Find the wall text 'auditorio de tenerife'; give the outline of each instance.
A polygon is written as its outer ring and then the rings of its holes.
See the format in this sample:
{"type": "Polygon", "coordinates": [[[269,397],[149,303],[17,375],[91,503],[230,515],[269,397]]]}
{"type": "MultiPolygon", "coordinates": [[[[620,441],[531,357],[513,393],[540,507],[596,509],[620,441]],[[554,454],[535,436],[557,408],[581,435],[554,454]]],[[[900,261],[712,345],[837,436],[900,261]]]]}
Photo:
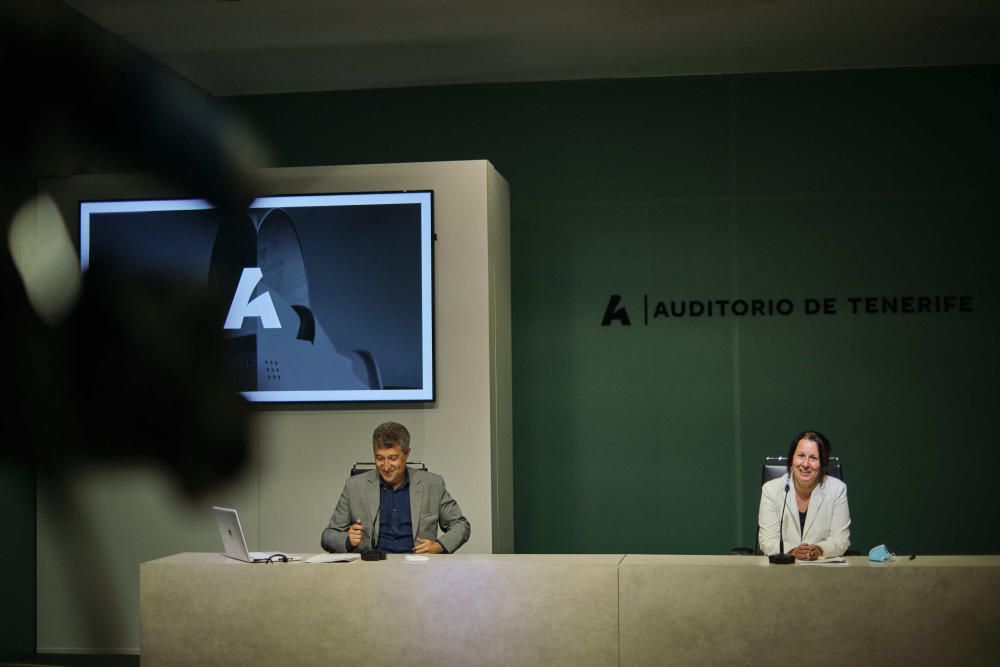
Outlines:
{"type": "Polygon", "coordinates": [[[659,320],[665,321],[695,318],[752,318],[801,316],[889,316],[965,314],[974,312],[974,298],[969,295],[906,295],[833,297],[722,299],[653,299],[647,293],[630,299],[620,294],[610,294],[601,322],[601,326],[642,324],[649,325],[659,320]]]}

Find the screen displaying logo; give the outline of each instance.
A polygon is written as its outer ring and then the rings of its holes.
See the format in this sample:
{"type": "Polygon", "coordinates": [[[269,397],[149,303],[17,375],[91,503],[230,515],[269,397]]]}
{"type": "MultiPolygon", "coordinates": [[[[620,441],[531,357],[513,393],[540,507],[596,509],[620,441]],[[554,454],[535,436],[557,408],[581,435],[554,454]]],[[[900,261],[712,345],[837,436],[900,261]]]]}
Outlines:
{"type": "Polygon", "coordinates": [[[245,217],[223,220],[204,200],[142,200],[81,203],[81,268],[107,264],[127,274],[161,274],[225,294],[227,310],[219,314],[219,329],[225,337],[228,359],[246,397],[255,401],[354,401],[433,400],[432,243],[432,192],[404,192],[340,195],[297,195],[261,198],[253,202],[245,217]]]}

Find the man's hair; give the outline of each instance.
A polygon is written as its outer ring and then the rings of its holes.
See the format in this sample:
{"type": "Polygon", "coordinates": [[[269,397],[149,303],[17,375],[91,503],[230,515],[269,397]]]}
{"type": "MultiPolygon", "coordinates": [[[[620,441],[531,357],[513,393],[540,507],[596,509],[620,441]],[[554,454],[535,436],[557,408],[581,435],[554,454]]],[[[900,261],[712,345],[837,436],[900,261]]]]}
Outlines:
{"type": "Polygon", "coordinates": [[[831,445],[829,440],[821,433],[817,431],[808,430],[800,433],[793,438],[790,444],[788,454],[787,469],[790,475],[793,462],[792,460],[799,442],[804,439],[815,443],[819,450],[820,465],[817,483],[822,485],[829,463],[831,445]]]}
{"type": "Polygon", "coordinates": [[[385,422],[376,427],[373,434],[373,449],[379,449],[392,448],[398,444],[401,448],[402,452],[408,454],[410,450],[410,435],[405,426],[395,422],[385,422]]]}

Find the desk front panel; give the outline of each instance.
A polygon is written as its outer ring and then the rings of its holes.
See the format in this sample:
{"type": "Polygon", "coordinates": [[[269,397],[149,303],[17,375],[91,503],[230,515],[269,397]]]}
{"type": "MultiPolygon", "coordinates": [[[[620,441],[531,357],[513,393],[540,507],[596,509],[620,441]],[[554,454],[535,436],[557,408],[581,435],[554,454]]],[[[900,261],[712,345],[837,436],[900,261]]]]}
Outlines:
{"type": "Polygon", "coordinates": [[[618,665],[618,564],[623,556],[456,555],[431,557],[427,562],[412,563],[392,554],[386,562],[245,564],[214,554],[180,554],[141,565],[141,654],[144,667],[199,664],[350,665],[618,665]]]}
{"type": "Polygon", "coordinates": [[[621,665],[718,665],[784,663],[816,665],[887,664],[928,665],[961,664],[997,664],[1000,654],[1000,557],[921,557],[884,564],[872,564],[865,558],[849,558],[847,567],[770,566],[765,557],[712,556],[627,556],[620,565],[621,665]]]}

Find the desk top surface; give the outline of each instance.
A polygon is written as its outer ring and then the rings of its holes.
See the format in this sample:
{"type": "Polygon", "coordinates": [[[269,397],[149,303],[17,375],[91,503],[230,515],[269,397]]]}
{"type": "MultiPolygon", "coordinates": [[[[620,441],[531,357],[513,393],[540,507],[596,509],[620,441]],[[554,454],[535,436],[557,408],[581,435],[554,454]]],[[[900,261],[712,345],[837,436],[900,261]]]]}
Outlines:
{"type": "MultiPolygon", "coordinates": [[[[453,554],[449,555],[432,555],[420,564],[481,564],[521,566],[528,565],[654,567],[706,566],[736,568],[755,567],[770,567],[765,556],[614,554],[453,554]]],[[[1000,555],[934,555],[930,556],[919,556],[912,560],[907,556],[900,556],[896,562],[873,563],[864,556],[846,557],[847,567],[884,568],[964,567],[1000,567],[1000,555]]],[[[149,563],[180,565],[239,565],[246,564],[218,553],[199,553],[185,552],[146,562],[149,563]]],[[[404,554],[388,554],[387,562],[407,563],[404,554]]],[[[292,566],[305,565],[304,560],[286,564],[292,566]]],[[[315,554],[296,554],[304,559],[315,554]]],[[[812,567],[845,567],[833,565],[812,567]]],[[[800,564],[793,567],[808,567],[800,564]]]]}
{"type": "MultiPolygon", "coordinates": [[[[622,566],[707,566],[730,567],[754,567],[771,566],[766,556],[698,555],[651,555],[629,554],[623,559],[622,566]]],[[[1000,555],[941,555],[919,556],[910,561],[909,555],[898,555],[896,561],[882,563],[872,562],[865,556],[853,556],[845,558],[847,567],[889,568],[911,567],[1000,567],[1000,555]]],[[[811,565],[797,564],[793,567],[844,567],[844,565],[811,565]]]]}
{"type": "MultiPolygon", "coordinates": [[[[429,555],[427,561],[420,561],[419,564],[465,564],[488,563],[492,565],[560,565],[617,566],[624,558],[623,554],[449,554],[445,555],[429,555]]],[[[169,564],[198,564],[239,565],[247,563],[227,557],[220,553],[203,553],[185,552],[146,562],[169,564]]],[[[405,558],[405,554],[387,554],[387,562],[409,563],[405,558]]],[[[316,554],[308,553],[295,553],[304,560],[280,564],[295,566],[307,564],[304,559],[316,554]]],[[[359,559],[351,562],[363,562],[359,559]]]]}

